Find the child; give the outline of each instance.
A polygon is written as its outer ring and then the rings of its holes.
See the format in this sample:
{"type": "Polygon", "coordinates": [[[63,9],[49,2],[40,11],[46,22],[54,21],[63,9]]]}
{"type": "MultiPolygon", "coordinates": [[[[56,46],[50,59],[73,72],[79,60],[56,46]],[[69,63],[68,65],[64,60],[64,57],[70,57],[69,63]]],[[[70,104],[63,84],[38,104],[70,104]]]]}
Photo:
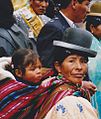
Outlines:
{"type": "MultiPolygon", "coordinates": [[[[12,79],[8,77],[1,80],[0,81],[0,118],[5,118],[9,119],[14,118],[24,118],[24,117],[28,118],[29,116],[29,112],[34,111],[32,112],[34,116],[34,114],[42,103],[49,93],[51,89],[50,86],[54,86],[55,82],[53,85],[53,80],[52,80],[46,85],[44,87],[43,83],[40,85],[44,76],[48,75],[50,73],[49,69],[48,71],[49,72],[44,75],[42,72],[42,68],[43,69],[39,59],[39,56],[33,51],[29,49],[18,49],[20,50],[16,51],[12,57],[13,73],[15,77],[15,79],[12,79]],[[40,105],[36,105],[38,104],[39,101],[40,105]],[[33,108],[34,106],[34,110],[33,108]]],[[[46,82],[44,83],[46,84],[46,82]]]]}

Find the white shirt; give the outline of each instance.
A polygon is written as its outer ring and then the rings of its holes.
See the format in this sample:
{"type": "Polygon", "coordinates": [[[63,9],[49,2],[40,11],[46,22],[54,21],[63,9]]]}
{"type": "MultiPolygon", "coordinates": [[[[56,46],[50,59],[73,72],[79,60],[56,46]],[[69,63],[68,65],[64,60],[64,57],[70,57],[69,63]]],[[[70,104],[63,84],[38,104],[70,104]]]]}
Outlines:
{"type": "Polygon", "coordinates": [[[59,11],[61,14],[65,19],[67,21],[71,28],[76,28],[76,26],[73,21],[68,18],[60,11],[59,11]]]}

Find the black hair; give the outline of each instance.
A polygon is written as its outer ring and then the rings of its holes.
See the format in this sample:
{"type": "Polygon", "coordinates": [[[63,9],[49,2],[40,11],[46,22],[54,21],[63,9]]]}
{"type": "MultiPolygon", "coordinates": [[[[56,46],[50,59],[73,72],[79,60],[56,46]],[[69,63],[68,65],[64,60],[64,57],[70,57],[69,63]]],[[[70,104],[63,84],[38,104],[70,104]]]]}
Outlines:
{"type": "Polygon", "coordinates": [[[14,10],[13,5],[11,1],[12,0],[0,0],[0,27],[8,28],[9,27],[15,22],[15,17],[14,19],[13,14],[14,10]]]}
{"type": "Polygon", "coordinates": [[[101,24],[101,16],[94,16],[88,15],[85,21],[86,21],[86,29],[91,32],[90,27],[91,23],[94,27],[96,27],[101,24]]]}
{"type": "Polygon", "coordinates": [[[71,2],[71,0],[54,0],[55,5],[59,7],[61,9],[66,8],[71,2]]]}
{"type": "MultiPolygon", "coordinates": [[[[58,5],[60,9],[64,9],[73,1],[71,0],[53,0],[57,7],[58,5]]],[[[77,0],[80,4],[85,0],[77,0]]],[[[93,0],[88,0],[91,1],[93,0]]]]}
{"type": "Polygon", "coordinates": [[[35,64],[38,57],[38,54],[30,49],[19,49],[13,54],[12,58],[12,62],[14,70],[15,72],[15,69],[20,69],[22,72],[23,75],[25,73],[25,69],[28,65],[32,63],[33,64],[35,64]]]}

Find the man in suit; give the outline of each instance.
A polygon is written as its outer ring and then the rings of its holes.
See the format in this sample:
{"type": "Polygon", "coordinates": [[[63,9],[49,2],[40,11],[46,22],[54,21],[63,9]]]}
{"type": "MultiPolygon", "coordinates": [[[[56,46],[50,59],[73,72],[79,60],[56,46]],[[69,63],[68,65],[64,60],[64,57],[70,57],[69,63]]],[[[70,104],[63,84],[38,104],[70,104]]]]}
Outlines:
{"type": "Polygon", "coordinates": [[[53,57],[52,58],[53,52],[52,54],[53,48],[53,44],[52,46],[53,40],[61,40],[63,32],[64,32],[66,28],[71,27],[76,27],[74,23],[79,23],[83,21],[85,19],[86,15],[89,11],[89,6],[88,8],[90,1],[90,0],[56,0],[55,3],[58,2],[56,3],[60,5],[60,11],[57,13],[55,18],[54,18],[43,27],[38,37],[37,42],[37,46],[38,52],[41,58],[42,62],[45,67],[52,67],[53,57]]]}
{"type": "MultiPolygon", "coordinates": [[[[87,14],[88,12],[89,14],[89,5],[91,0],[55,0],[55,3],[59,4],[60,8],[60,11],[57,13],[55,18],[54,18],[43,27],[38,37],[37,42],[37,49],[41,59],[43,66],[48,67],[53,67],[53,57],[54,59],[53,53],[53,49],[54,49],[53,45],[53,41],[56,40],[61,40],[63,35],[63,31],[64,32],[66,28],[71,27],[73,28],[78,27],[73,23],[79,23],[84,21],[87,14]]],[[[93,83],[89,81],[85,81],[83,84],[83,86],[88,88],[94,92],[96,92],[96,87],[93,83]]]]}

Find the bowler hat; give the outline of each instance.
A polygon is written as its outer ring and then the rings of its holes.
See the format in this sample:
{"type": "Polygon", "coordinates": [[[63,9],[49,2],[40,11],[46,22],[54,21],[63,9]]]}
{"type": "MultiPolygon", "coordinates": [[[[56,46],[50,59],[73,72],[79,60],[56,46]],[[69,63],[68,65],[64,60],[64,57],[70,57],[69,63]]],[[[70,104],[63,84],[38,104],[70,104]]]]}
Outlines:
{"type": "Polygon", "coordinates": [[[62,54],[59,53],[61,50],[58,49],[61,49],[62,47],[62,51],[64,51],[65,51],[65,53],[64,52],[62,53],[64,54],[68,53],[70,54],[77,53],[86,57],[94,57],[96,56],[96,52],[90,49],[91,43],[92,43],[92,39],[93,37],[91,33],[85,30],[78,28],[67,28],[64,33],[63,36],[62,40],[60,41],[56,41],[58,40],[53,41],[53,44],[56,49],[54,50],[58,51],[54,53],[57,53],[54,55],[60,55],[60,58],[62,54]],[[57,48],[58,50],[56,50],[57,48]]]}
{"type": "Polygon", "coordinates": [[[97,1],[93,3],[90,8],[90,13],[87,15],[94,16],[100,16],[101,18],[101,1],[97,1]]]}

